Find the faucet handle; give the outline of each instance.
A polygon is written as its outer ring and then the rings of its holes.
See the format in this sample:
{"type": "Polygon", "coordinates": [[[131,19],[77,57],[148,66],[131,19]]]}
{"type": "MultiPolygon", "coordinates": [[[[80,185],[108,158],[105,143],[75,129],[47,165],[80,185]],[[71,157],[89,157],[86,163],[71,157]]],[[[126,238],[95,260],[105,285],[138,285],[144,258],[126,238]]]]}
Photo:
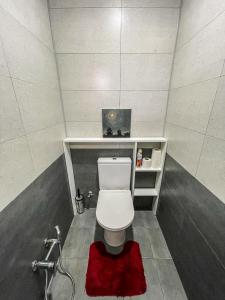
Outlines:
{"type": "Polygon", "coordinates": [[[94,193],[91,191],[89,191],[87,195],[88,198],[90,198],[94,196],[94,193]]]}

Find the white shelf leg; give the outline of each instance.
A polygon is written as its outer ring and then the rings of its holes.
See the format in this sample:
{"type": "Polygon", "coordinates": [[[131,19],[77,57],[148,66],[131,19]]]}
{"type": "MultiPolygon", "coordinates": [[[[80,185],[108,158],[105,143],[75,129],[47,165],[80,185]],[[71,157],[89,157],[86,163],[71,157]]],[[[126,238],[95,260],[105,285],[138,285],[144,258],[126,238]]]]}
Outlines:
{"type": "Polygon", "coordinates": [[[70,191],[71,199],[73,207],[74,215],[78,214],[77,213],[75,203],[76,192],[74,176],[72,161],[71,157],[70,144],[64,142],[63,144],[64,148],[64,152],[65,156],[66,166],[68,178],[70,191]]]}
{"type": "Polygon", "coordinates": [[[135,183],[136,167],[136,157],[137,153],[136,155],[137,151],[137,142],[134,143],[133,152],[133,163],[132,178],[131,189],[133,200],[134,202],[134,195],[135,183]]]}
{"type": "Polygon", "coordinates": [[[156,188],[158,192],[158,195],[154,201],[153,206],[153,214],[156,215],[157,213],[159,198],[161,186],[163,173],[165,160],[166,156],[167,146],[167,142],[161,144],[162,154],[162,171],[159,173],[157,173],[156,182],[156,188]]]}

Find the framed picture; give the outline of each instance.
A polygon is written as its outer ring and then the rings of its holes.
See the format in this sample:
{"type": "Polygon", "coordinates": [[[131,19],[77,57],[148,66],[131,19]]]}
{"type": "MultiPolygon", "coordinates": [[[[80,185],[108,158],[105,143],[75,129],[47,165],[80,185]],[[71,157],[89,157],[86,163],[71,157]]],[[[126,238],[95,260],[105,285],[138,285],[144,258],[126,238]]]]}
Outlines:
{"type": "Polygon", "coordinates": [[[131,123],[131,109],[102,109],[102,119],[103,133],[103,137],[108,138],[121,138],[130,137],[131,123]]]}

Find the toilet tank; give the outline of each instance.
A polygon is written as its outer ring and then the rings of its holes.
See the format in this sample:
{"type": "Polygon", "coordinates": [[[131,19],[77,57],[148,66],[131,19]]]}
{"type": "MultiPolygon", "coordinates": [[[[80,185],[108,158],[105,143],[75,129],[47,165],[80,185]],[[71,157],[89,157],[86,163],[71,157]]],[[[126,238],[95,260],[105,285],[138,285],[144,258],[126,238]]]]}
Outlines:
{"type": "Polygon", "coordinates": [[[127,157],[113,157],[111,158],[99,158],[98,161],[98,166],[99,184],[100,190],[129,190],[130,188],[131,170],[131,159],[127,157]]]}

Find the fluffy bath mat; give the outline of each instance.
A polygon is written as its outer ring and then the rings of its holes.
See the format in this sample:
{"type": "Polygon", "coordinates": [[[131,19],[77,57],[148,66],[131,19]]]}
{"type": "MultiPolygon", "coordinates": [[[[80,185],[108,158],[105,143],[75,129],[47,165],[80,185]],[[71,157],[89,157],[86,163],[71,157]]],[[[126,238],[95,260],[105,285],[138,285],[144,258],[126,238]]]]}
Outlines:
{"type": "Polygon", "coordinates": [[[95,297],[98,296],[132,296],[144,294],[146,290],[146,284],[143,265],[139,245],[137,242],[129,241],[125,245],[123,251],[118,255],[113,255],[106,252],[105,245],[101,242],[95,242],[90,246],[89,255],[89,259],[86,277],[86,289],[87,295],[95,297]]]}

